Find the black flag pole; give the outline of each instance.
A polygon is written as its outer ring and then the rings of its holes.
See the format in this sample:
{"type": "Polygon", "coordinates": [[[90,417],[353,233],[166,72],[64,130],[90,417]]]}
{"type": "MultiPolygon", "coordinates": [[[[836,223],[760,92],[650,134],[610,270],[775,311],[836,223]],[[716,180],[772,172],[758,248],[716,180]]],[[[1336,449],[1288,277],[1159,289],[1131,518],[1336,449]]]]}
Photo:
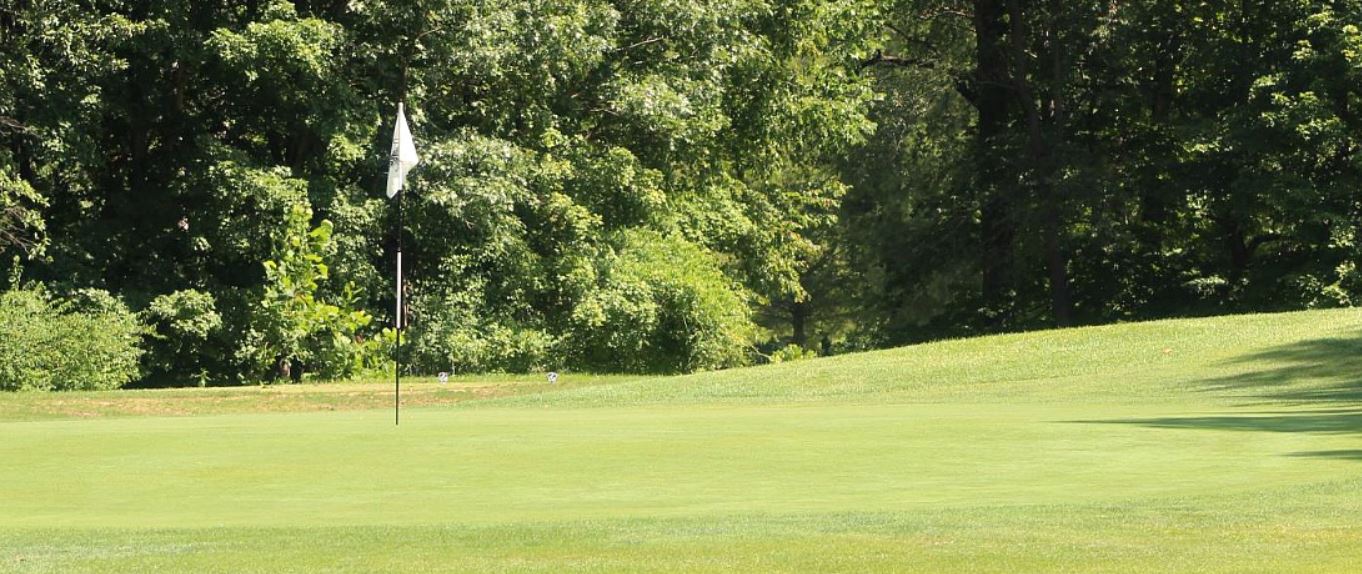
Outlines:
{"type": "Polygon", "coordinates": [[[395,318],[396,334],[396,343],[394,349],[395,373],[395,426],[400,425],[400,409],[401,351],[402,332],[404,325],[404,319],[403,315],[404,305],[402,294],[402,247],[403,225],[402,206],[404,193],[399,191],[396,198],[397,204],[397,269],[395,318]]]}

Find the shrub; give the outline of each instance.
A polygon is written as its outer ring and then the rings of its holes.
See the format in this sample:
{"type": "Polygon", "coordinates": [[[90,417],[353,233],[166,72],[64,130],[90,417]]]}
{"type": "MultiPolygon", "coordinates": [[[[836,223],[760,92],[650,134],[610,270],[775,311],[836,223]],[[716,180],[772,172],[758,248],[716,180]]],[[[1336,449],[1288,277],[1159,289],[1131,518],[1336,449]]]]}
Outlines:
{"type": "Polygon", "coordinates": [[[212,295],[194,290],[183,290],[156,297],[142,313],[143,322],[149,327],[146,338],[148,351],[144,362],[150,379],[175,384],[197,379],[202,385],[215,364],[209,338],[218,333],[223,323],[212,295]]]}
{"type": "Polygon", "coordinates": [[[354,310],[354,295],[349,290],[342,296],[346,302],[345,306],[325,305],[320,308],[318,325],[314,332],[304,340],[301,356],[310,370],[314,371],[321,379],[334,380],[352,377],[374,361],[374,352],[379,346],[363,340],[359,333],[372,323],[372,318],[366,311],[354,310]]]}
{"type": "Polygon", "coordinates": [[[803,348],[796,344],[790,343],[776,350],[769,355],[768,361],[773,364],[817,358],[818,354],[815,350],[803,348]]]}
{"type": "Polygon", "coordinates": [[[40,287],[9,290],[0,295],[0,391],[103,390],[120,388],[138,377],[141,351],[138,345],[143,329],[125,305],[105,292],[93,290],[79,291],[66,301],[55,300],[40,287]]]}
{"type": "Polygon", "coordinates": [[[625,235],[617,256],[607,264],[603,285],[586,296],[569,317],[569,348],[579,368],[609,371],[681,373],[742,365],[754,331],[742,288],[726,278],[713,254],[683,239],[647,232],[632,232],[625,235]]]}
{"type": "Polygon", "coordinates": [[[410,366],[418,371],[431,372],[450,370],[454,372],[477,372],[500,371],[523,373],[561,367],[555,363],[558,340],[542,330],[507,320],[500,321],[477,316],[472,310],[467,295],[446,297],[434,297],[423,302],[413,302],[418,319],[411,324],[409,344],[404,344],[405,354],[411,358],[410,366]]]}
{"type": "Polygon", "coordinates": [[[359,333],[373,321],[367,312],[357,309],[358,302],[352,285],[346,285],[339,293],[327,298],[321,287],[331,276],[325,261],[333,252],[332,235],[333,225],[324,219],[315,229],[310,226],[312,211],[302,204],[291,207],[276,238],[271,259],[264,262],[265,284],[257,305],[252,311],[249,331],[246,336],[256,371],[301,378],[304,367],[327,379],[344,378],[356,373],[363,365],[366,347],[360,343],[359,333]]]}
{"type": "MultiPolygon", "coordinates": [[[[454,285],[425,285],[431,292],[418,292],[409,299],[413,313],[409,344],[403,346],[411,360],[405,363],[418,371],[504,371],[521,372],[563,368],[615,372],[678,373],[735,366],[745,363],[753,331],[744,289],[724,275],[715,255],[683,239],[652,232],[632,231],[619,234],[612,246],[602,246],[600,257],[588,268],[566,265],[559,267],[534,258],[525,258],[552,279],[541,283],[526,279],[508,290],[503,284],[475,279],[454,285]],[[527,301],[551,301],[552,305],[531,305],[527,301]]],[[[505,256],[497,264],[507,265],[505,256]]]]}

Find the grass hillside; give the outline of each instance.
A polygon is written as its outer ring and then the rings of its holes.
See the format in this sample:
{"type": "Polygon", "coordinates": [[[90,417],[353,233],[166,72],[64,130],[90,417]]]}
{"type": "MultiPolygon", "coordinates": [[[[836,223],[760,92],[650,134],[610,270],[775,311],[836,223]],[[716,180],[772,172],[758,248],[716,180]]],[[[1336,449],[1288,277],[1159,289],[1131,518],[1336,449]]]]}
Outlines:
{"type": "Polygon", "coordinates": [[[0,571],[543,571],[967,571],[1218,572],[1351,571],[1362,556],[1362,362],[1362,311],[1343,310],[1161,322],[952,341],[880,352],[675,378],[573,377],[556,386],[520,378],[409,385],[413,405],[394,429],[385,384],[0,396],[0,571]]]}
{"type": "MultiPolygon", "coordinates": [[[[1163,397],[1183,401],[1263,399],[1312,400],[1362,398],[1362,386],[1353,396],[1351,386],[1362,374],[1362,311],[1344,310],[1152,322],[966,339],[765,367],[595,387],[543,398],[550,404],[567,406],[641,404],[716,403],[986,401],[1064,402],[1093,399],[1142,402],[1163,397]]],[[[526,404],[540,400],[538,396],[485,403],[491,405],[526,404]]]]}

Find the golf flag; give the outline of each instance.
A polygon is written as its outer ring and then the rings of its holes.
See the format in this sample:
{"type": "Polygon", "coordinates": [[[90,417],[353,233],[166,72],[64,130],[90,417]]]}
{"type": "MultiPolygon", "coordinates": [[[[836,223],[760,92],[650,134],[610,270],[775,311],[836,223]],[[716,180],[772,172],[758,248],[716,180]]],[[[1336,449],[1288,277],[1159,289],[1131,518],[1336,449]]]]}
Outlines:
{"type": "Polygon", "coordinates": [[[400,423],[401,337],[404,322],[403,311],[402,250],[402,201],[399,195],[405,186],[405,179],[409,171],[417,165],[419,161],[413,139],[407,124],[403,104],[399,103],[390,155],[390,162],[386,192],[388,197],[397,199],[396,292],[395,322],[396,342],[394,349],[395,375],[394,414],[395,425],[400,423]]]}
{"type": "Polygon", "coordinates": [[[387,186],[387,196],[392,199],[403,189],[407,173],[420,162],[406,121],[403,104],[399,103],[390,156],[390,163],[387,186]]]}
{"type": "MultiPolygon", "coordinates": [[[[396,197],[403,189],[407,173],[420,162],[406,121],[403,104],[399,103],[390,155],[390,163],[387,186],[387,195],[390,199],[396,197]]],[[[399,244],[397,254],[396,287],[396,312],[395,327],[400,331],[403,325],[402,284],[402,255],[400,241],[400,215],[401,207],[399,201],[399,244]]]]}

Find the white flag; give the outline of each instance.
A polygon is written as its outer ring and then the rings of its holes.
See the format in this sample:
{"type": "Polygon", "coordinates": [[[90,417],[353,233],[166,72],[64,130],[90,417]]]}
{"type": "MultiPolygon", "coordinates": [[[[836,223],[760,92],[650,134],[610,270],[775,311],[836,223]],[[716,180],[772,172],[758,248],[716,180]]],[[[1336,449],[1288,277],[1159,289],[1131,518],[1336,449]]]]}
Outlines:
{"type": "Polygon", "coordinates": [[[387,196],[392,199],[404,188],[406,175],[419,161],[414,143],[405,118],[403,104],[399,103],[390,156],[390,166],[388,174],[387,191],[387,196]]]}

